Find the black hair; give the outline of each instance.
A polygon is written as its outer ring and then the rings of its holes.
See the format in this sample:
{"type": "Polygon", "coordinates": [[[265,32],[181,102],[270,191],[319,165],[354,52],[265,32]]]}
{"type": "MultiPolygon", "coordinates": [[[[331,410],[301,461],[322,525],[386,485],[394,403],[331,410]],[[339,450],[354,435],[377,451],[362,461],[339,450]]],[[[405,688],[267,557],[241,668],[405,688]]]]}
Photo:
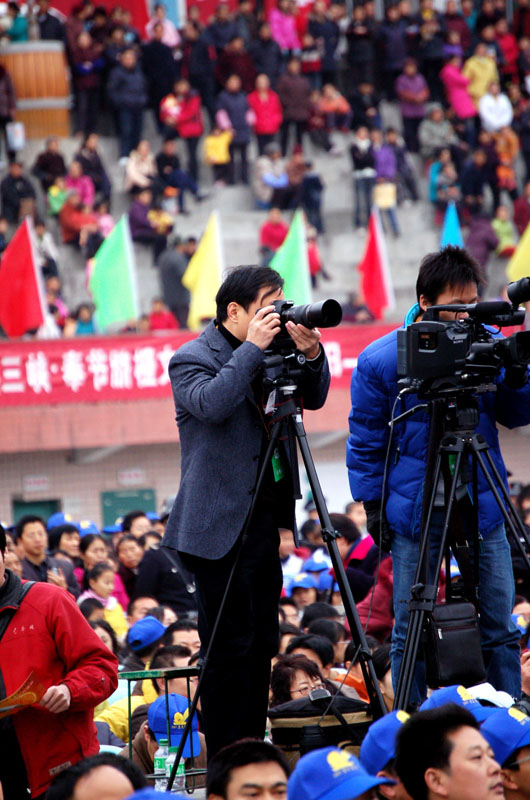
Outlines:
{"type": "Polygon", "coordinates": [[[288,597],[281,597],[279,601],[279,607],[284,607],[282,606],[290,605],[296,608],[297,609],[298,608],[296,604],[292,598],[288,597]]]}
{"type": "Polygon", "coordinates": [[[134,510],[129,512],[123,517],[122,524],[122,531],[126,532],[130,532],[132,524],[134,520],[140,517],[147,517],[146,512],[142,510],[134,510]]]}
{"type": "Polygon", "coordinates": [[[6,532],[3,526],[0,523],[0,552],[3,556],[5,553],[7,545],[6,532]]]}
{"type": "Polygon", "coordinates": [[[461,706],[451,703],[436,708],[418,712],[408,719],[397,734],[395,768],[409,795],[417,800],[428,800],[428,791],[424,778],[425,772],[430,768],[447,769],[453,745],[447,736],[465,726],[479,730],[479,724],[471,712],[461,706]]]}
{"type": "Polygon", "coordinates": [[[115,573],[112,565],[108,562],[97,562],[91,569],[86,572],[87,581],[96,580],[103,574],[108,571],[115,573]]]}
{"type": "Polygon", "coordinates": [[[271,694],[270,706],[273,707],[292,701],[291,692],[291,686],[295,677],[296,670],[300,670],[306,673],[310,678],[323,680],[320,670],[317,664],[307,657],[301,654],[283,654],[278,656],[277,660],[272,670],[270,682],[271,694]]]}
{"type": "Polygon", "coordinates": [[[49,549],[52,553],[60,548],[60,541],[63,534],[68,533],[79,533],[78,529],[73,523],[64,523],[54,527],[48,532],[48,541],[49,549]]]}
{"type": "Polygon", "coordinates": [[[82,554],[85,554],[88,548],[93,542],[97,540],[101,540],[107,547],[104,537],[100,534],[96,534],[90,533],[92,534],[87,534],[81,537],[80,546],[80,550],[82,554]]]}
{"type": "Polygon", "coordinates": [[[301,627],[306,630],[312,622],[317,619],[328,618],[338,618],[339,614],[335,607],[328,603],[319,601],[308,605],[304,610],[301,622],[301,627]]]}
{"type": "Polygon", "coordinates": [[[103,610],[104,608],[103,604],[95,598],[89,597],[84,600],[79,604],[79,608],[84,617],[89,621],[89,618],[93,611],[99,609],[103,610]]]}
{"type": "Polygon", "coordinates": [[[336,620],[332,620],[323,618],[320,618],[312,621],[308,628],[308,633],[315,635],[322,636],[330,640],[334,645],[343,640],[347,637],[346,627],[336,620]]]}
{"type": "Polygon", "coordinates": [[[256,739],[242,739],[221,749],[209,760],[206,779],[206,797],[214,794],[226,799],[227,793],[227,787],[230,780],[232,770],[251,764],[274,762],[278,764],[285,774],[286,781],[290,774],[290,767],[284,754],[276,747],[270,743],[256,739]]]}
{"type": "Polygon", "coordinates": [[[111,638],[112,644],[112,651],[114,655],[118,655],[119,650],[119,646],[117,638],[114,630],[110,624],[104,619],[89,621],[90,627],[95,631],[99,628],[106,631],[111,638]]]}
{"type": "Polygon", "coordinates": [[[391,664],[390,654],[391,644],[382,644],[373,651],[372,655],[374,670],[379,681],[382,680],[390,668],[391,664]]]}
{"type": "Polygon", "coordinates": [[[216,295],[216,313],[218,322],[223,322],[227,317],[227,309],[230,302],[236,302],[247,311],[251,303],[256,300],[260,289],[270,286],[279,289],[283,288],[284,280],[276,271],[271,268],[251,265],[252,266],[240,266],[233,269],[226,276],[216,295]]]}
{"type": "Polygon", "coordinates": [[[281,622],[279,625],[279,635],[280,641],[283,635],[294,634],[292,635],[296,636],[300,635],[300,630],[294,625],[290,623],[286,622],[281,622]]]}
{"type": "Polygon", "coordinates": [[[520,508],[522,503],[522,502],[526,500],[530,499],[530,484],[525,484],[521,489],[517,497],[517,503],[520,508]]]}
{"type": "Polygon", "coordinates": [[[311,650],[320,658],[323,668],[333,663],[333,646],[329,640],[323,636],[311,634],[302,634],[292,639],[285,650],[287,655],[292,654],[295,649],[300,648],[311,650]]]}
{"type": "Polygon", "coordinates": [[[164,644],[171,645],[174,632],[183,631],[198,631],[198,624],[188,619],[180,619],[172,623],[167,627],[162,640],[164,644]]]}
{"type": "Polygon", "coordinates": [[[359,647],[357,643],[351,640],[347,645],[345,649],[344,658],[344,663],[351,662],[354,664],[358,663],[359,659],[359,647]]]}
{"type": "Polygon", "coordinates": [[[329,515],[334,527],[341,535],[344,539],[350,543],[358,541],[361,536],[359,529],[347,514],[333,513],[329,515]]]}
{"type": "Polygon", "coordinates": [[[140,768],[129,759],[113,753],[103,752],[83,759],[59,773],[53,780],[46,794],[47,800],[65,800],[74,797],[76,786],[79,780],[86,776],[93,770],[101,766],[110,766],[122,773],[129,779],[135,792],[147,786],[147,780],[140,768]]]}
{"type": "Polygon", "coordinates": [[[37,522],[41,523],[46,531],[46,525],[42,517],[36,515],[28,514],[20,518],[16,525],[15,532],[15,540],[18,541],[22,535],[25,527],[28,524],[37,522]]]}
{"type": "Polygon", "coordinates": [[[141,599],[145,599],[146,598],[154,600],[158,602],[157,598],[152,595],[139,595],[131,599],[127,607],[126,612],[129,617],[133,612],[135,604],[141,599]]]}
{"type": "Polygon", "coordinates": [[[430,303],[434,304],[441,293],[448,287],[453,288],[462,287],[474,282],[479,288],[484,282],[484,277],[482,269],[476,260],[463,248],[449,245],[436,252],[427,254],[422,260],[416,284],[416,294],[418,302],[422,294],[430,303]]]}
{"type": "MultiPolygon", "coordinates": [[[[190,658],[192,654],[190,649],[188,647],[181,645],[169,645],[158,648],[150,664],[150,669],[155,670],[172,667],[175,658],[190,658]]],[[[156,682],[157,678],[152,678],[151,681],[157,694],[159,694],[160,690],[156,682]]]]}
{"type": "Polygon", "coordinates": [[[162,540],[162,536],[158,532],[154,530],[150,530],[138,538],[134,537],[138,544],[145,550],[146,546],[147,536],[156,537],[160,543],[162,540]]]}
{"type": "Polygon", "coordinates": [[[123,542],[132,542],[142,547],[140,544],[139,539],[129,533],[125,533],[119,540],[116,545],[116,554],[118,554],[120,547],[123,542]]]}

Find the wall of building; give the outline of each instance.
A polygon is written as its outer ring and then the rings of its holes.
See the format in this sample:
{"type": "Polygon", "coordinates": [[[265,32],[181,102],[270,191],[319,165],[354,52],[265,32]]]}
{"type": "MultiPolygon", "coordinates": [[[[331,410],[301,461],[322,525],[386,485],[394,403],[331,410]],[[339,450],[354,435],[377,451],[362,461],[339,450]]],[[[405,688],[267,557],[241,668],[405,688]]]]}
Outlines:
{"type": "Polygon", "coordinates": [[[108,453],[88,450],[35,452],[0,456],[0,520],[11,522],[14,499],[30,502],[45,500],[59,500],[61,508],[77,519],[91,519],[99,525],[102,519],[101,492],[132,490],[150,488],[156,491],[157,511],[165,498],[176,493],[180,478],[179,461],[179,444],[126,447],[116,452],[108,453]],[[91,458],[107,455],[92,463],[91,458]]]}

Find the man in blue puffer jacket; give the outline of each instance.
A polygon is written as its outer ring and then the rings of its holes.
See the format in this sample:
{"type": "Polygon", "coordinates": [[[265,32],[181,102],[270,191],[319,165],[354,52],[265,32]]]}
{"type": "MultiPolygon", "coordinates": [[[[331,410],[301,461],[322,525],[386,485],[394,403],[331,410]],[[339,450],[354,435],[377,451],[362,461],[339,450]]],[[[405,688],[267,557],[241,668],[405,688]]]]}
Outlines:
{"type": "MultiPolygon", "coordinates": [[[[384,465],[390,430],[388,426],[397,392],[397,329],[369,345],[360,356],[351,381],[352,408],[349,418],[350,433],[347,445],[347,462],[352,498],[363,501],[367,512],[369,533],[378,538],[380,532],[384,465]]],[[[393,559],[395,620],[392,641],[392,676],[396,687],[408,624],[408,606],[418,558],[418,544],[424,484],[430,478],[425,473],[428,448],[429,416],[422,410],[395,426],[389,463],[384,510],[393,559]]],[[[514,586],[509,545],[506,538],[502,514],[479,468],[479,523],[481,542],[480,569],[480,628],[488,682],[518,698],[521,690],[518,633],[510,618],[514,600],[514,586]]],[[[416,286],[418,303],[409,310],[404,326],[419,320],[427,307],[431,305],[475,303],[482,276],[480,267],[463,249],[447,246],[439,252],[427,255],[422,262],[416,286]]],[[[506,482],[506,471],[499,447],[496,423],[512,428],[530,423],[530,386],[526,367],[501,371],[496,381],[497,391],[480,394],[480,419],[476,430],[487,440],[494,463],[506,482]]],[[[443,492],[439,486],[431,531],[431,564],[439,542],[443,520],[443,492]]],[[[410,699],[414,705],[426,696],[421,663],[417,668],[410,699]]],[[[394,416],[418,403],[417,395],[407,395],[396,407],[394,416]]],[[[463,484],[457,491],[457,499],[470,496],[463,484]]],[[[454,319],[454,314],[442,311],[440,319],[454,319]]]]}

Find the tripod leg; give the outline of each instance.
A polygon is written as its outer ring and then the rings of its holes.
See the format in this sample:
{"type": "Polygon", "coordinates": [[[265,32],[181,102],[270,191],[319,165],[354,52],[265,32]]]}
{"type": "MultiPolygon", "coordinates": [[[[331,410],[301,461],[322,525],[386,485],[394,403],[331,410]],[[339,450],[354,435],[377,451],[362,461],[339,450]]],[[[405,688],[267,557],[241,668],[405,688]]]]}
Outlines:
{"type": "Polygon", "coordinates": [[[514,540],[527,567],[530,572],[530,559],[527,549],[530,550],[530,539],[523,523],[518,516],[508,491],[505,486],[489,451],[490,450],[484,448],[480,450],[474,448],[473,451],[481,467],[489,487],[492,492],[504,518],[506,525],[514,540]],[[486,461],[491,471],[487,469],[485,461],[486,461]],[[509,511],[507,510],[506,505],[508,505],[509,511]],[[501,493],[497,490],[500,489],[501,493]]]}
{"type": "Polygon", "coordinates": [[[299,445],[307,475],[322,528],[323,537],[326,542],[353,639],[356,645],[360,646],[359,655],[359,660],[365,683],[370,699],[370,703],[374,720],[386,714],[386,709],[374,668],[372,658],[357,611],[353,597],[336,543],[336,537],[308,443],[301,413],[298,411],[290,417],[299,445]]]}
{"type": "MultiPolygon", "coordinates": [[[[411,589],[411,601],[409,607],[409,622],[396,689],[394,705],[394,709],[407,709],[412,688],[425,619],[425,614],[432,611],[436,602],[439,577],[444,555],[448,529],[462,462],[462,454],[460,450],[456,455],[455,469],[451,481],[438,552],[431,579],[429,551],[425,545],[421,547],[416,575],[427,575],[426,584],[418,582],[411,589]]],[[[428,526],[421,534],[422,546],[430,539],[432,531],[431,522],[438,482],[441,471],[442,449],[437,456],[433,487],[426,519],[428,526]]]]}

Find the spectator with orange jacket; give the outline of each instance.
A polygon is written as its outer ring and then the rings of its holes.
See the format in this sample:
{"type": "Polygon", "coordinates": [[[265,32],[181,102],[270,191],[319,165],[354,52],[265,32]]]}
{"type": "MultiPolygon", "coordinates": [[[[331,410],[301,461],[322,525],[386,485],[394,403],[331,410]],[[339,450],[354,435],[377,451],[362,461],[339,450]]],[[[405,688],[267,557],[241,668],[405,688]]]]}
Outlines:
{"type": "Polygon", "coordinates": [[[255,90],[248,95],[247,102],[254,115],[253,125],[257,140],[259,155],[263,155],[266,145],[273,141],[280,128],[283,117],[282,107],[277,93],[271,90],[269,78],[264,73],[256,77],[255,90]]]}
{"type": "Polygon", "coordinates": [[[69,593],[59,587],[46,583],[22,582],[18,576],[5,567],[6,537],[4,529],[0,525],[0,700],[19,690],[31,675],[34,682],[35,699],[32,704],[3,719],[0,728],[2,756],[0,760],[0,781],[6,798],[27,797],[28,787],[34,800],[44,797],[54,775],[68,766],[98,752],[99,745],[93,720],[94,708],[108,697],[117,687],[117,660],[87,623],[69,593]]]}
{"type": "Polygon", "coordinates": [[[188,154],[188,161],[187,170],[195,182],[198,180],[197,146],[204,129],[201,105],[201,98],[198,92],[191,88],[190,83],[183,78],[175,83],[174,93],[167,95],[160,104],[160,118],[168,128],[176,132],[186,143],[188,154]]]}

